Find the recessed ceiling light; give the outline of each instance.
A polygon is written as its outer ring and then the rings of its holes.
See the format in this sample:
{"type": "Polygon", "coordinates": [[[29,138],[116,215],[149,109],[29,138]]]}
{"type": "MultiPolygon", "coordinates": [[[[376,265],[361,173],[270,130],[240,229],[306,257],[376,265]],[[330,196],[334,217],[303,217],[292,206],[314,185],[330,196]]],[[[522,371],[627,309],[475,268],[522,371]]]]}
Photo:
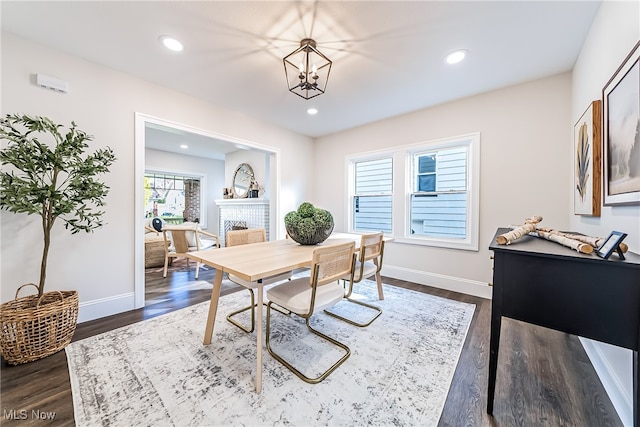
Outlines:
{"type": "Polygon", "coordinates": [[[308,114],[310,115],[314,115],[318,113],[318,110],[315,108],[309,108],[307,111],[308,114]]]}
{"type": "Polygon", "coordinates": [[[188,145],[184,144],[181,144],[180,147],[182,149],[188,149],[188,145]]]}
{"type": "Polygon", "coordinates": [[[461,62],[466,56],[468,52],[465,50],[458,50],[449,54],[446,58],[446,62],[449,64],[455,64],[461,62]]]}
{"type": "Polygon", "coordinates": [[[248,147],[244,145],[239,144],[235,144],[235,147],[241,150],[249,150],[249,147],[248,147]]]}
{"type": "Polygon", "coordinates": [[[179,52],[183,50],[183,46],[181,42],[176,39],[169,36],[164,36],[164,35],[159,37],[159,39],[166,48],[172,51],[179,52]]]}

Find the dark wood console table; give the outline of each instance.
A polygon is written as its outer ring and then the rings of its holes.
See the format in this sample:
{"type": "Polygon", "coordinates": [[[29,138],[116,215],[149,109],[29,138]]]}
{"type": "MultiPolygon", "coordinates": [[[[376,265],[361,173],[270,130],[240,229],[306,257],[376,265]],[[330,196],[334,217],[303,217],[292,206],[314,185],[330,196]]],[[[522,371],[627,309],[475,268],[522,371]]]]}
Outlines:
{"type": "MultiPolygon", "coordinates": [[[[639,404],[640,370],[638,355],[640,348],[640,255],[627,252],[623,262],[614,252],[607,261],[594,255],[585,255],[556,243],[530,236],[525,236],[509,245],[497,245],[495,236],[489,248],[494,252],[494,260],[487,412],[492,415],[495,388],[502,316],[633,350],[633,422],[635,427],[640,427],[640,408],[639,404]]],[[[496,236],[511,230],[497,229],[496,236]]]]}

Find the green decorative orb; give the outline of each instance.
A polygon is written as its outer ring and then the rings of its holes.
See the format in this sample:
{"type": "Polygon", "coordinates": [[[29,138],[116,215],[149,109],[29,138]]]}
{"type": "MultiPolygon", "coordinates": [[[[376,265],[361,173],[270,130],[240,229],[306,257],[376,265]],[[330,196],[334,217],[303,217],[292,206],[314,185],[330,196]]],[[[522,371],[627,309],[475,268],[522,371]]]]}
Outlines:
{"type": "Polygon", "coordinates": [[[315,245],[324,241],[329,237],[333,230],[334,226],[334,221],[331,213],[323,209],[316,208],[310,202],[303,202],[296,211],[289,212],[284,218],[287,234],[295,241],[303,245],[315,245]]]}

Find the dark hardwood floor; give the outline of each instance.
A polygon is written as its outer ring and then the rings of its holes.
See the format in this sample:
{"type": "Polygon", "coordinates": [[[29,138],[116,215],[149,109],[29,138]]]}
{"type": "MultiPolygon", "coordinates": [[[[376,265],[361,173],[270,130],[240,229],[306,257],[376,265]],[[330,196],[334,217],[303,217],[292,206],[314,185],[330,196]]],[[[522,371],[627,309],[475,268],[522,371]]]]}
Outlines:
{"type": "MultiPolygon", "coordinates": [[[[439,424],[447,426],[623,426],[602,386],[577,337],[551,330],[503,318],[497,382],[493,417],[486,414],[487,375],[491,301],[395,279],[384,278],[384,283],[474,304],[476,308],[439,424]]],[[[65,352],[61,351],[44,359],[23,365],[11,366],[2,360],[0,394],[2,415],[0,424],[26,426],[33,425],[74,426],[72,398],[65,352]]],[[[193,271],[174,271],[164,280],[160,269],[148,269],[146,278],[147,300],[156,302],[142,309],[79,324],[74,337],[75,341],[210,299],[210,290],[194,285],[185,287],[185,282],[193,282],[193,271]]],[[[213,281],[214,271],[201,269],[199,280],[213,281]]],[[[239,288],[223,289],[223,294],[234,292],[239,288]]]]}

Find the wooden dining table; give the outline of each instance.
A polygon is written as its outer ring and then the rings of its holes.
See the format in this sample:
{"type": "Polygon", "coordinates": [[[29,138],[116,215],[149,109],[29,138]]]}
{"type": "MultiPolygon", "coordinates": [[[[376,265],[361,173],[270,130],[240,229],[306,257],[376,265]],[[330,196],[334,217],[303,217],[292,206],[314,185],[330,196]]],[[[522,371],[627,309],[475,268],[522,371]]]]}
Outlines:
{"type": "Polygon", "coordinates": [[[256,282],[257,299],[256,304],[256,377],[255,382],[256,392],[260,393],[262,388],[263,313],[263,287],[260,280],[300,268],[310,267],[314,250],[320,246],[326,246],[352,242],[356,242],[356,250],[359,246],[361,241],[361,234],[335,233],[319,245],[301,245],[290,239],[286,239],[228,247],[210,250],[189,252],[187,256],[196,261],[216,269],[204,337],[204,345],[210,345],[212,340],[221,287],[224,274],[232,274],[247,281],[256,282]]]}

